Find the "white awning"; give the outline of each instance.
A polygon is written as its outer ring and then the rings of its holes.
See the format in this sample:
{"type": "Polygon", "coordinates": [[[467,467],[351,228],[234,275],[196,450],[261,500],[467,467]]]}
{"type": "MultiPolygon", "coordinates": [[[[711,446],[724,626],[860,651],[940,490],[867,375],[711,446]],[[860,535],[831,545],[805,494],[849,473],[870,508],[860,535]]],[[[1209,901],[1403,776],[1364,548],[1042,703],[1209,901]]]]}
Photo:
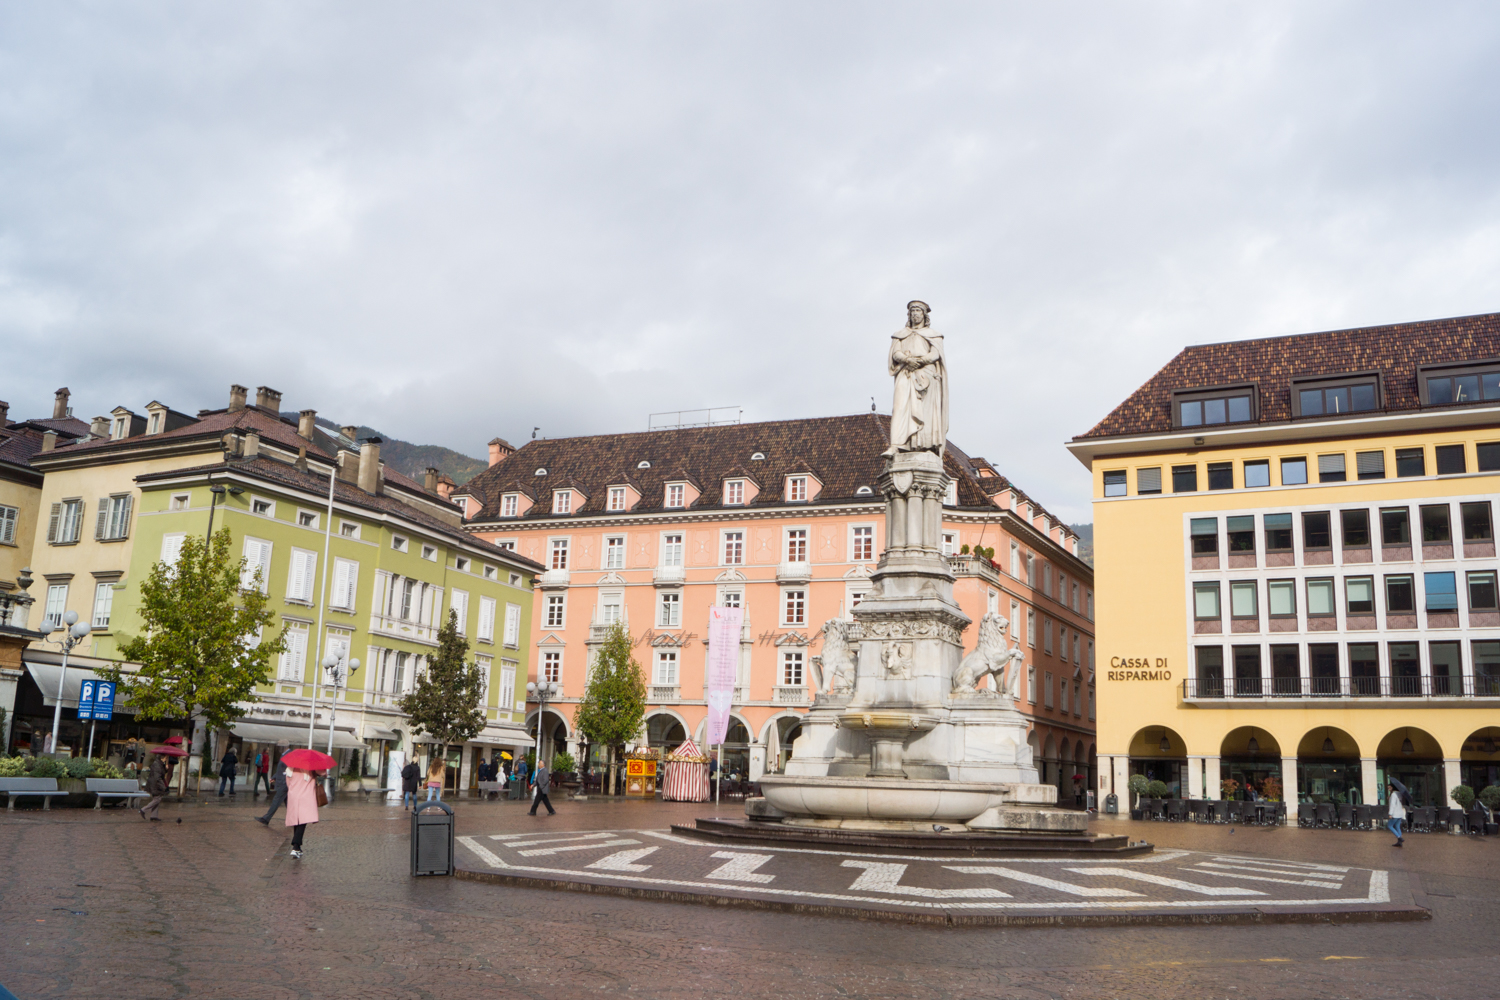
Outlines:
{"type": "MultiPolygon", "coordinates": [[[[56,706],[59,678],[62,672],[60,664],[44,663],[27,659],[23,662],[42,695],[45,706],[50,708],[56,706]]],[[[95,672],[87,668],[69,664],[63,684],[62,706],[77,710],[82,682],[86,680],[102,680],[95,672]]],[[[117,714],[123,711],[123,697],[117,693],[114,710],[117,714]]]]}
{"type": "MultiPolygon", "coordinates": [[[[291,726],[265,722],[249,722],[241,720],[232,724],[229,729],[237,736],[249,742],[272,744],[283,742],[292,747],[308,746],[308,730],[306,726],[291,726]]],[[[366,749],[366,743],[354,736],[352,731],[335,727],[333,744],[335,748],[352,749],[366,749]]],[[[314,733],[312,745],[315,750],[327,748],[328,732],[326,727],[319,727],[314,733]]]]}
{"type": "Polygon", "coordinates": [[[392,730],[380,728],[372,725],[367,724],[364,729],[364,739],[369,740],[373,739],[378,740],[397,741],[401,739],[400,734],[392,730]]]}

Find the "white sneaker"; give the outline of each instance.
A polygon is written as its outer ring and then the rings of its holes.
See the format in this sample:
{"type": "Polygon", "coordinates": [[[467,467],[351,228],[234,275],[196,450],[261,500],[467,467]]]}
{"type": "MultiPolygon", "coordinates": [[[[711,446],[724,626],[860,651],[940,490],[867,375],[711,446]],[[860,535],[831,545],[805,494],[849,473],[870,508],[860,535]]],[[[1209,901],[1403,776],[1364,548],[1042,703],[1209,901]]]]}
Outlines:
{"type": "Polygon", "coordinates": [[[290,852],[290,857],[297,859],[301,859],[303,856],[303,852],[298,849],[292,849],[290,852]]]}

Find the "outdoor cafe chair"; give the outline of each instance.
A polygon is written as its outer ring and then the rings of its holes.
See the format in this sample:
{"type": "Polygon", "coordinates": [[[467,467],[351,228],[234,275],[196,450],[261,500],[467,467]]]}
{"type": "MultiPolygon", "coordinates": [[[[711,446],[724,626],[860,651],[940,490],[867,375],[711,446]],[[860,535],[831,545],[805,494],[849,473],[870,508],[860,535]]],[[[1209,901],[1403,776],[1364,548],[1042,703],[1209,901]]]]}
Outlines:
{"type": "Polygon", "coordinates": [[[1354,819],[1353,826],[1355,829],[1366,830],[1370,829],[1372,820],[1373,807],[1367,804],[1361,804],[1354,807],[1354,819]]]}
{"type": "Polygon", "coordinates": [[[1331,828],[1335,822],[1335,809],[1333,803],[1317,803],[1315,811],[1315,821],[1317,827],[1324,828],[1331,828]]]}
{"type": "Polygon", "coordinates": [[[1339,803],[1337,806],[1337,825],[1341,828],[1350,830],[1353,826],[1354,820],[1354,808],[1351,804],[1345,803],[1339,803]]]}
{"type": "Polygon", "coordinates": [[[1238,800],[1232,800],[1226,803],[1227,815],[1227,821],[1231,823],[1240,823],[1242,820],[1242,811],[1245,804],[1238,800]]]}
{"type": "Polygon", "coordinates": [[[1229,815],[1229,803],[1222,800],[1211,803],[1212,810],[1211,812],[1210,821],[1217,823],[1224,823],[1228,821],[1229,815]]]}
{"type": "Polygon", "coordinates": [[[1466,828],[1468,833],[1483,835],[1485,831],[1485,814],[1477,807],[1467,814],[1467,824],[1466,828]]]}
{"type": "Polygon", "coordinates": [[[1166,802],[1166,819],[1169,821],[1184,821],[1186,817],[1186,803],[1180,799],[1173,799],[1166,802]]]}
{"type": "Polygon", "coordinates": [[[1311,827],[1315,825],[1316,821],[1316,809],[1314,805],[1310,803],[1298,803],[1298,823],[1299,827],[1311,827]]]}

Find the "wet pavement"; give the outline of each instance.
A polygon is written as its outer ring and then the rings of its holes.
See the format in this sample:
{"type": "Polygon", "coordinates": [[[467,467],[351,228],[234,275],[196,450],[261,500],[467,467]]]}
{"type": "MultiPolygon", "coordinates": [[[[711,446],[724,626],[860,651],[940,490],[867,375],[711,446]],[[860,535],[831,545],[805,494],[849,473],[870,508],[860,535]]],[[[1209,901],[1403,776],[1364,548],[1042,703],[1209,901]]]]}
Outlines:
{"type": "MultiPolygon", "coordinates": [[[[1170,998],[1500,997],[1500,838],[1412,835],[1400,850],[1382,833],[1102,821],[1096,828],[1152,841],[1203,873],[1220,856],[1242,870],[1322,871],[1342,868],[1368,890],[1369,872],[1383,871],[1411,886],[1413,901],[1431,909],[1432,919],[1418,923],[1292,924],[1259,926],[950,928],[526,889],[446,878],[411,879],[409,869],[409,819],[398,805],[343,799],[308,831],[305,859],[287,857],[288,830],[274,823],[271,830],[250,820],[265,801],[164,807],[162,823],[145,823],[129,810],[21,810],[4,815],[0,862],[0,983],[18,997],[384,998],[577,997],[1170,998]]],[[[717,811],[712,807],[643,802],[559,802],[555,818],[527,816],[519,802],[456,802],[457,834],[493,845],[584,833],[665,829],[717,811]]],[[[919,888],[990,888],[1016,896],[1027,883],[990,875],[949,874],[978,881],[946,884],[913,869],[878,884],[919,888]]],[[[1065,882],[1096,887],[1147,887],[1069,872],[1065,882]]],[[[616,845],[589,862],[656,844],[616,845]]],[[[777,874],[770,862],[745,874],[777,874]]],[[[716,814],[733,816],[739,804],[727,803],[716,814]]]]}

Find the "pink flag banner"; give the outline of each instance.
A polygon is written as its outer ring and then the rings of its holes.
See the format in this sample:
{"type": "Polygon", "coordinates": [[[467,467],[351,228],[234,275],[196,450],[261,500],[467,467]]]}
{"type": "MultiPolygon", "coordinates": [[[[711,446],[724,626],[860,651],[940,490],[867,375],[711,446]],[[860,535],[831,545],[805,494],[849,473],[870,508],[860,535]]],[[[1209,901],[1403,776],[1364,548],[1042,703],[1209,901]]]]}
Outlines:
{"type": "Polygon", "coordinates": [[[742,608],[713,606],[710,608],[709,637],[705,690],[708,711],[707,741],[710,746],[722,744],[726,735],[737,675],[737,668],[740,656],[743,613],[742,608]]]}

